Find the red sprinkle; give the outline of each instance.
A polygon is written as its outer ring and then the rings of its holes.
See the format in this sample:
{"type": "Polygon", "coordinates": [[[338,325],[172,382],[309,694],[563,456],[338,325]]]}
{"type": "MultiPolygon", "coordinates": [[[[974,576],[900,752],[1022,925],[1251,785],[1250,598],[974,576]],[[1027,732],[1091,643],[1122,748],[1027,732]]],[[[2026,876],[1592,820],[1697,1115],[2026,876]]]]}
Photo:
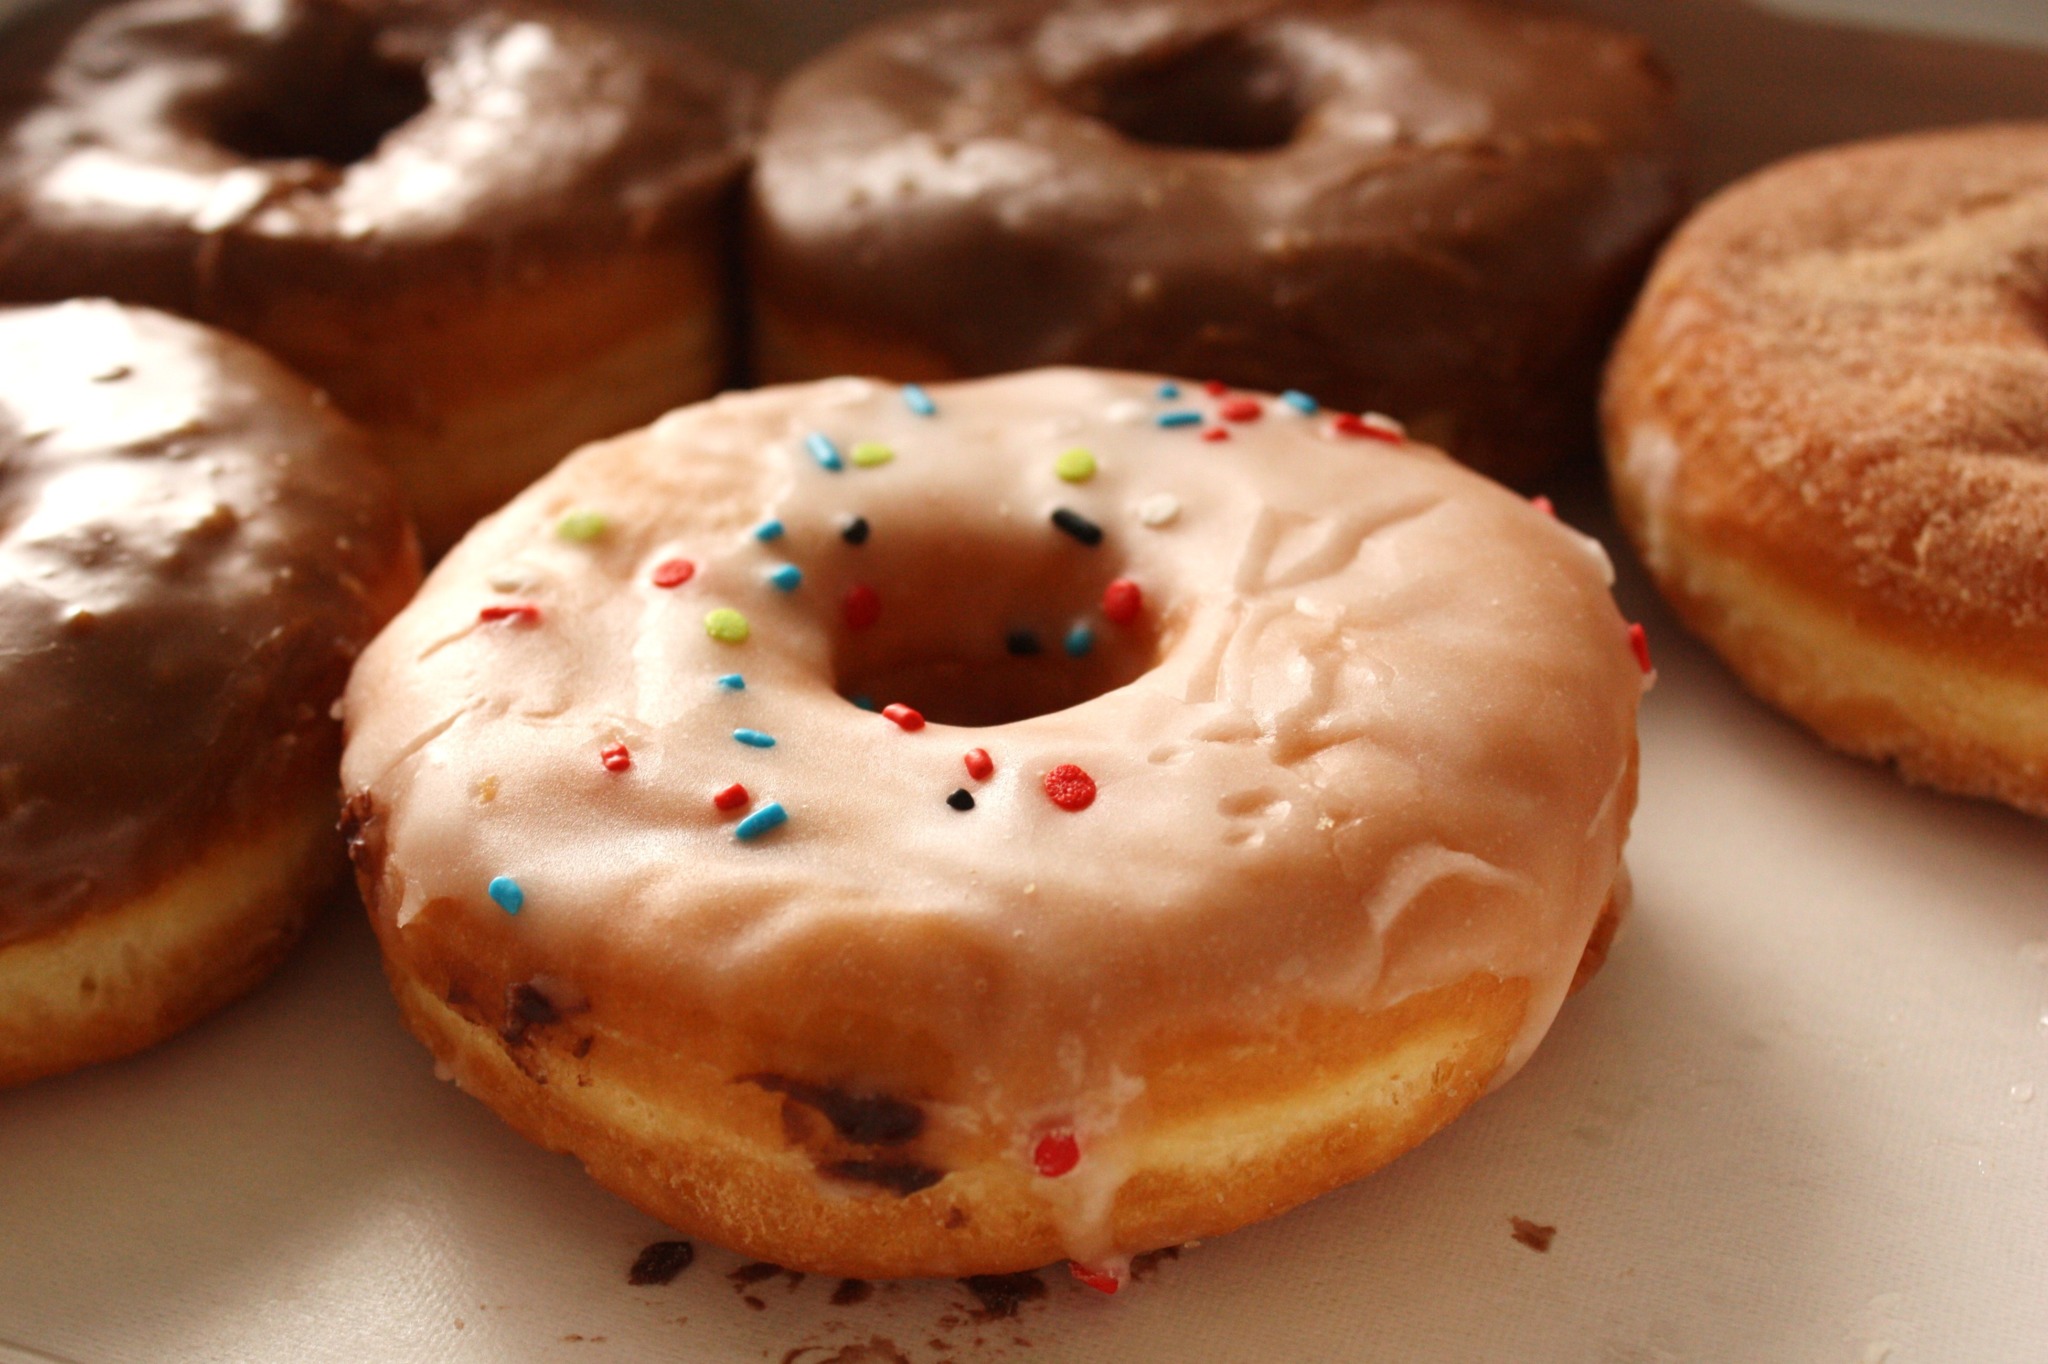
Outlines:
{"type": "Polygon", "coordinates": [[[912,732],[922,729],[926,723],[924,717],[915,709],[899,703],[893,703],[883,707],[882,715],[906,732],[912,732]]]}
{"type": "Polygon", "coordinates": [[[1080,1152],[1076,1134],[1065,1128],[1056,1128],[1046,1132],[1035,1144],[1032,1156],[1033,1167],[1040,1176],[1055,1179],[1072,1171],[1079,1162],[1080,1152]]]}
{"type": "Polygon", "coordinates": [[[864,584],[856,584],[846,590],[842,603],[843,619],[850,629],[865,629],[874,625],[879,619],[881,608],[880,597],[873,587],[864,584]]]}
{"type": "Polygon", "coordinates": [[[1221,397],[1229,391],[1229,385],[1217,379],[1211,379],[1204,382],[1202,386],[1207,394],[1213,397],[1221,397]]]}
{"type": "Polygon", "coordinates": [[[1224,401],[1218,408],[1219,414],[1224,420],[1239,423],[1255,422],[1263,415],[1263,406],[1255,399],[1241,397],[1224,401]]]}
{"type": "Polygon", "coordinates": [[[1547,516],[1556,517],[1556,511],[1551,499],[1543,495],[1535,495],[1531,500],[1531,505],[1537,510],[1547,516]]]}
{"type": "Polygon", "coordinates": [[[626,772],[632,765],[632,759],[628,748],[623,742],[605,748],[600,755],[601,761],[606,770],[615,773],[626,772]]]}
{"type": "Polygon", "coordinates": [[[1070,1270],[1074,1278],[1086,1286],[1105,1294],[1114,1295],[1121,1286],[1121,1278],[1112,1271],[1070,1262],[1070,1270]]]}
{"type": "Polygon", "coordinates": [[[1211,427],[1203,431],[1201,438],[1208,442],[1221,442],[1231,439],[1231,434],[1228,429],[1221,427],[1211,427]]]}
{"type": "Polygon", "coordinates": [[[1648,674],[1653,671],[1653,667],[1646,630],[1641,624],[1633,623],[1629,627],[1628,634],[1629,644],[1642,672],[1648,674]]]}
{"type": "Polygon", "coordinates": [[[712,796],[714,806],[721,811],[730,811],[745,806],[750,800],[749,794],[742,784],[736,783],[712,796]]]}
{"type": "Polygon", "coordinates": [[[483,607],[479,613],[479,621],[486,622],[512,621],[517,624],[526,625],[537,623],[540,617],[539,607],[529,604],[497,604],[483,607]]]}
{"type": "Polygon", "coordinates": [[[1405,431],[1390,422],[1347,413],[1340,413],[1334,419],[1332,428],[1337,434],[1372,439],[1394,444],[1404,444],[1406,439],[1405,431]]]}
{"type": "Polygon", "coordinates": [[[977,781],[985,781],[994,773],[994,765],[992,759],[985,749],[975,748],[964,754],[964,762],[969,775],[977,781]]]}
{"type": "Polygon", "coordinates": [[[1043,781],[1044,790],[1054,804],[1067,811],[1076,812],[1086,809],[1093,803],[1097,793],[1096,783],[1084,769],[1072,764],[1060,764],[1047,773],[1043,781]]]}
{"type": "Polygon", "coordinates": [[[1143,602],[1141,590],[1137,584],[1127,579],[1120,578],[1109,583],[1105,589],[1101,602],[1101,609],[1105,617],[1113,623],[1120,625],[1129,625],[1141,615],[1143,602]]]}
{"type": "Polygon", "coordinates": [[[675,588],[689,581],[695,575],[695,564],[685,559],[677,558],[664,561],[655,567],[652,574],[652,581],[655,586],[666,589],[675,588]]]}

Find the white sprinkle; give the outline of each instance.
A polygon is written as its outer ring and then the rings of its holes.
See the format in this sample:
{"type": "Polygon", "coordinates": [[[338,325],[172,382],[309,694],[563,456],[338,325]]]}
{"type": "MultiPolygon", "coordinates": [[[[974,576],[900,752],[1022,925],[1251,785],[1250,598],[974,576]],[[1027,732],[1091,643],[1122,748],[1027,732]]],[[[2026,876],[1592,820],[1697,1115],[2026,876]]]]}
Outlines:
{"type": "Polygon", "coordinates": [[[2035,1093],[2035,1088],[2032,1083],[2023,1081],[2013,1084],[2009,1091],[2010,1097],[2014,1102],[2022,1104],[2031,1102],[2035,1093]]]}
{"type": "Polygon", "coordinates": [[[817,399],[825,406],[852,406],[869,400],[877,393],[877,385],[870,380],[854,377],[829,380],[823,387],[817,399]]]}
{"type": "Polygon", "coordinates": [[[1161,493],[1150,496],[1138,505],[1137,514],[1142,525],[1152,528],[1161,528],[1172,524],[1180,515],[1181,505],[1173,495],[1161,493]]]}
{"type": "Polygon", "coordinates": [[[1135,425],[1143,422],[1148,410],[1145,404],[1136,400],[1124,399],[1112,403],[1105,412],[1106,419],[1116,424],[1135,425]]]}
{"type": "Polygon", "coordinates": [[[539,575],[531,568],[524,565],[512,564],[501,567],[490,574],[487,581],[492,590],[503,593],[520,593],[529,592],[539,585],[539,575]]]}

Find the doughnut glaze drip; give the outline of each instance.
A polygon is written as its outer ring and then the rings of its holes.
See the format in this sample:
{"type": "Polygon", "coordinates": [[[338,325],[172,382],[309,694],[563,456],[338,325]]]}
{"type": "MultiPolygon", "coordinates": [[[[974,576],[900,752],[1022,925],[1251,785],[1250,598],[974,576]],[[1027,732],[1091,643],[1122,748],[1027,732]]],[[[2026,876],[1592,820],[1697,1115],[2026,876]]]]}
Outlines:
{"type": "Polygon", "coordinates": [[[1634,791],[1634,715],[1642,684],[1597,546],[1429,449],[1337,434],[1329,414],[1131,376],[1052,370],[921,391],[850,379],[728,396],[580,453],[465,540],[361,662],[348,691],[344,778],[358,822],[358,865],[388,953],[450,951],[496,979],[542,973],[572,996],[603,1057],[612,1025],[716,1060],[726,1086],[754,1094],[762,1074],[925,1105],[914,1170],[944,1180],[946,1144],[971,1132],[1027,1152],[1034,1123],[1069,1123],[1087,1155],[1054,1189],[1069,1254],[1099,1251],[1119,1181],[1118,1137],[1149,1102],[1148,1061],[1166,1039],[1256,1026],[1286,1004],[1382,1006],[1480,974],[1526,991],[1504,1078],[1547,1029],[1616,878],[1634,791]]]}
{"type": "Polygon", "coordinates": [[[0,311],[0,946],[35,934],[99,905],[141,892],[235,822],[268,816],[270,794],[335,757],[338,734],[328,710],[360,646],[411,583],[413,552],[390,484],[353,428],[323,407],[304,384],[252,348],[185,322],[97,301],[0,311]]]}

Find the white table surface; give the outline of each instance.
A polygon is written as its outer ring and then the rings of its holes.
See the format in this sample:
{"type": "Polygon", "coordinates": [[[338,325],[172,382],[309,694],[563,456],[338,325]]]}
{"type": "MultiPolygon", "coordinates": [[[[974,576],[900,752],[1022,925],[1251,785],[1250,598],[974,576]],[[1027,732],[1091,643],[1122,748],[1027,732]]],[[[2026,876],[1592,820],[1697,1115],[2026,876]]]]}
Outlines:
{"type": "MultiPolygon", "coordinates": [[[[1285,1217],[1194,1248],[1115,1301],[1045,1273],[1050,1292],[1011,1321],[971,1321],[968,1292],[948,1282],[885,1286],[860,1306],[832,1308],[827,1280],[735,1286],[736,1258],[708,1246],[670,1287],[629,1288],[626,1267],[664,1229],[590,1185],[571,1161],[533,1149],[445,1083],[399,1025],[358,908],[338,905],[275,979],[242,1005],[141,1058],[0,1095],[0,1361],[780,1361],[790,1364],[935,1364],[936,1360],[1097,1361],[1841,1361],[1845,1364],[2037,1364],[2048,1359],[2048,826],[1998,808],[1910,791],[1877,770],[1835,757],[1742,694],[1716,662],[1679,632],[1625,565],[1624,604],[1650,624],[1663,678],[1643,712],[1644,794],[1631,850],[1638,911],[1604,972],[1576,999],[1526,1072],[1443,1134],[1378,1176],[1285,1217]],[[1557,1226],[1547,1254],[1512,1239],[1511,1215],[1557,1226]]],[[[2048,35],[2048,5],[2009,6],[2048,35]]],[[[1602,530],[1590,495],[1566,512],[1602,530]]]]}

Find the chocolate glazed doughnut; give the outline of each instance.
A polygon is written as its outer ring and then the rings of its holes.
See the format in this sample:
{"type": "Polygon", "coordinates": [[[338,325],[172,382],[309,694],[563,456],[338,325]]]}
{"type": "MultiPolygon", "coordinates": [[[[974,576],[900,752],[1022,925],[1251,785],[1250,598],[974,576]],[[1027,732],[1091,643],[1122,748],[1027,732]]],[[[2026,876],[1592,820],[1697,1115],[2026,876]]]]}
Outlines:
{"type": "Polygon", "coordinates": [[[392,483],[359,434],[298,378],[247,344],[181,320],[99,301],[0,311],[0,1086],[139,1050],[239,995],[276,964],[335,880],[341,849],[335,830],[338,727],[330,712],[357,652],[418,583],[418,558],[392,483]]]}
{"type": "Polygon", "coordinates": [[[1192,373],[1268,390],[1297,385],[1342,408],[1383,410],[1481,470],[1527,484],[1568,448],[1591,446],[1596,368],[1649,254],[1680,208],[1670,83],[1641,41],[1609,29],[1464,1],[1189,0],[1117,5],[1076,1],[919,15],[871,29],[796,74],[772,104],[751,199],[757,362],[765,381],[864,371],[925,380],[1065,362],[1192,373]]]}
{"type": "Polygon", "coordinates": [[[0,300],[36,301],[99,293],[184,314],[253,339],[326,389],[373,434],[401,477],[428,547],[438,549],[573,447],[715,390],[725,371],[726,221],[752,115],[752,87],[668,36],[533,0],[462,4],[432,0],[137,0],[32,26],[0,62],[6,129],[0,141],[0,300]]]}

